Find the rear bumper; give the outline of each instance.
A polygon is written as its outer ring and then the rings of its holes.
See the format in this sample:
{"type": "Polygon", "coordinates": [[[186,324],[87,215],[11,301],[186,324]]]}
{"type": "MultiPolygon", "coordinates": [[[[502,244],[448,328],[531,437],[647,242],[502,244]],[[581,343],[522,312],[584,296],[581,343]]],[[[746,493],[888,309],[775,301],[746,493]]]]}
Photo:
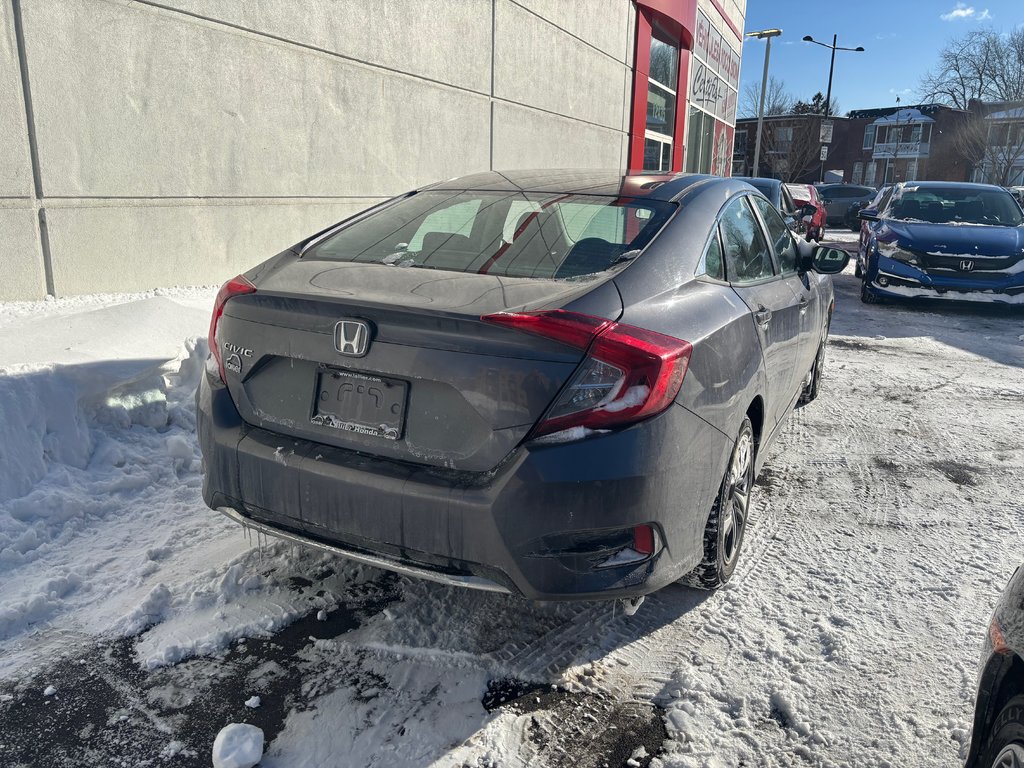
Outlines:
{"type": "Polygon", "coordinates": [[[240,522],[267,532],[398,572],[461,586],[510,592],[536,600],[617,598],[643,595],[668,584],[694,568],[703,556],[703,532],[732,445],[724,435],[680,406],[629,429],[562,444],[521,446],[490,473],[466,473],[388,460],[284,436],[245,425],[220,382],[205,374],[197,396],[197,421],[205,468],[203,492],[206,503],[240,522]],[[602,567],[619,545],[619,533],[636,525],[652,525],[658,544],[653,555],[642,561],[602,567]]]}

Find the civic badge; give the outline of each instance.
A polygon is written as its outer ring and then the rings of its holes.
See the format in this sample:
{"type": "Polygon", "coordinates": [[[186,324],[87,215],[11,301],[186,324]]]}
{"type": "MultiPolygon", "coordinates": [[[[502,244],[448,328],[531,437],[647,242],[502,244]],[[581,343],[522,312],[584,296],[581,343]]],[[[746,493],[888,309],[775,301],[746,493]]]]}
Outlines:
{"type": "Polygon", "coordinates": [[[960,261],[959,266],[960,271],[968,272],[974,270],[974,261],[965,259],[960,261]]]}
{"type": "Polygon", "coordinates": [[[359,320],[342,320],[335,325],[334,340],[336,350],[343,355],[358,357],[364,356],[367,352],[370,340],[370,328],[367,322],[359,320]]]}

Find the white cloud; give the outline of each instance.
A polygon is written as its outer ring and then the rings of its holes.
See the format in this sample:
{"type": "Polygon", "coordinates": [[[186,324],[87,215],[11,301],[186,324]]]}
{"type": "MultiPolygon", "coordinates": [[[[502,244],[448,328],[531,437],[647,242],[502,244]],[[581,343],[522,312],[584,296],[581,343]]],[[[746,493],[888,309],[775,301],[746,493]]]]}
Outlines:
{"type": "Polygon", "coordinates": [[[948,12],[940,15],[940,19],[944,21],[955,21],[963,19],[972,19],[980,21],[987,20],[993,18],[987,8],[979,12],[973,6],[969,6],[962,2],[957,2],[954,8],[948,12]]]}

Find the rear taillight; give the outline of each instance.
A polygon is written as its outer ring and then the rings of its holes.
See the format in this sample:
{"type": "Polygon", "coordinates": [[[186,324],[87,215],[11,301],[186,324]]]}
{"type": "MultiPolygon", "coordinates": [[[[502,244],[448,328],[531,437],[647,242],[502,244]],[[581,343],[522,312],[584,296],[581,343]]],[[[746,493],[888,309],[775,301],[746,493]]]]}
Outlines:
{"type": "Polygon", "coordinates": [[[686,372],[692,348],[688,342],[644,329],[590,316],[558,310],[541,312],[501,313],[484,316],[482,320],[559,341],[588,352],[577,371],[530,435],[536,437],[573,428],[608,429],[633,423],[661,413],[672,403],[679,390],[686,372]]]}
{"type": "Polygon", "coordinates": [[[255,286],[244,276],[240,275],[226,282],[220,289],[216,297],[210,324],[208,336],[208,343],[210,351],[216,361],[221,381],[227,383],[222,359],[221,346],[217,341],[216,335],[219,321],[223,313],[226,302],[237,295],[250,294],[256,292],[255,286]]]}

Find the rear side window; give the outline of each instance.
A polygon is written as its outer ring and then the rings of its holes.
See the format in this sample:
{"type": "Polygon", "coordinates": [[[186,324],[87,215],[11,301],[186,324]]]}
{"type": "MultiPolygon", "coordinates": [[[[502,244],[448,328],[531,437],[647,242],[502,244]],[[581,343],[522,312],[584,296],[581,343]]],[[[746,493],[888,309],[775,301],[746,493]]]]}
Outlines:
{"type": "Polygon", "coordinates": [[[730,280],[737,283],[752,282],[771,277],[774,271],[769,248],[746,197],[741,197],[729,204],[722,216],[720,223],[720,229],[730,280]]]}
{"type": "Polygon", "coordinates": [[[307,251],[303,257],[345,262],[376,263],[398,267],[432,269],[515,277],[568,278],[600,272],[629,259],[650,242],[675,209],[674,203],[638,198],[547,193],[439,190],[418,193],[348,226],[307,251]]]}
{"type": "Polygon", "coordinates": [[[725,280],[725,266],[723,252],[717,231],[713,231],[698,269],[697,274],[720,280],[725,280]]]}
{"type": "Polygon", "coordinates": [[[751,198],[760,213],[772,241],[773,247],[781,269],[782,273],[796,272],[796,248],[792,237],[788,228],[777,212],[772,208],[768,202],[760,198],[751,198]]]}

